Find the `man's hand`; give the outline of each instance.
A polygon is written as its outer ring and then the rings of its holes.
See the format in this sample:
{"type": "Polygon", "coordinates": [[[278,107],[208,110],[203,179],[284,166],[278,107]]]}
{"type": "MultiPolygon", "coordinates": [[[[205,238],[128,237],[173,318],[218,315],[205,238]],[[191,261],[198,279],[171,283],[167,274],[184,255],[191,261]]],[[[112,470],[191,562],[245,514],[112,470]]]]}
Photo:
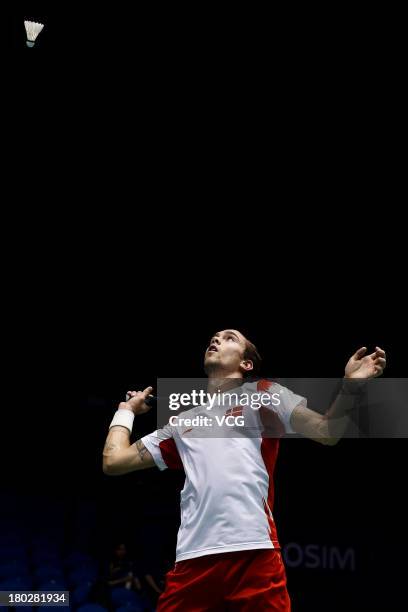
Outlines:
{"type": "Polygon", "coordinates": [[[125,402],[121,402],[118,408],[131,410],[135,415],[143,414],[150,410],[151,406],[146,405],[146,400],[154,389],[150,386],[143,391],[128,391],[126,395],[131,398],[125,402]]]}
{"type": "Polygon", "coordinates": [[[380,347],[376,347],[375,352],[369,355],[365,355],[367,348],[362,346],[349,360],[345,369],[345,378],[357,378],[362,379],[378,377],[382,374],[386,364],[385,352],[380,347]]]}

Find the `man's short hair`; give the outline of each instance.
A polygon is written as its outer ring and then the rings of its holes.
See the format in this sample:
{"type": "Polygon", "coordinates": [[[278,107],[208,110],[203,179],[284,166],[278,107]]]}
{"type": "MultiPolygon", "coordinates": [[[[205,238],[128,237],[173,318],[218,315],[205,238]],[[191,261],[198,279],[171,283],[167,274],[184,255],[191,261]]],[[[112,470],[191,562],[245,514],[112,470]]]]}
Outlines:
{"type": "Polygon", "coordinates": [[[253,365],[253,369],[249,371],[244,373],[244,377],[252,377],[258,374],[262,363],[262,359],[255,345],[246,338],[246,347],[244,351],[244,359],[252,361],[253,365]]]}

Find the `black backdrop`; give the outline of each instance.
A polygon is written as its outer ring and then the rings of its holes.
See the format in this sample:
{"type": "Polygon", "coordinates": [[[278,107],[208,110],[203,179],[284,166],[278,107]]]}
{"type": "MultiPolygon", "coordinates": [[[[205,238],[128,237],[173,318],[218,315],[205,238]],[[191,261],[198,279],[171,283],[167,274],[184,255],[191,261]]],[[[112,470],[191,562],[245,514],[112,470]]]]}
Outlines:
{"type": "MultiPolygon", "coordinates": [[[[364,15],[349,36],[357,45],[335,45],[329,60],[326,53],[333,28],[323,30],[324,43],[310,35],[295,49],[292,39],[268,49],[269,31],[262,36],[255,27],[246,47],[240,45],[248,30],[229,30],[227,15],[209,43],[207,34],[219,17],[213,13],[191,16],[189,23],[155,9],[126,10],[59,2],[58,7],[31,2],[5,10],[9,25],[3,38],[18,87],[6,90],[17,94],[10,153],[17,169],[10,203],[16,203],[20,189],[39,198],[16,221],[16,238],[10,253],[25,253],[12,278],[9,296],[12,343],[9,356],[11,390],[3,416],[4,432],[2,481],[6,491],[60,494],[68,505],[73,496],[96,504],[100,532],[110,539],[119,518],[127,535],[141,541],[144,521],[162,531],[150,550],[173,550],[178,517],[179,474],[152,471],[109,480],[101,472],[101,451],[111,415],[127,387],[153,384],[158,376],[200,376],[203,350],[212,331],[229,326],[244,330],[257,343],[265,359],[264,374],[271,376],[341,376],[347,357],[360,345],[382,345],[390,355],[387,376],[406,376],[404,275],[398,234],[399,218],[390,205],[399,201],[401,160],[393,135],[398,134],[398,70],[394,61],[384,62],[383,47],[373,46],[369,62],[361,35],[364,15]],[[24,48],[23,18],[44,19],[46,26],[34,50],[24,48]],[[381,122],[384,100],[392,94],[392,104],[381,122]],[[198,31],[205,43],[190,52],[198,31]],[[378,79],[387,95],[378,97],[378,79]],[[280,60],[269,66],[270,53],[280,60]],[[42,136],[32,137],[33,125],[42,136]]],[[[401,610],[405,601],[394,594],[403,585],[404,551],[403,541],[405,440],[345,440],[332,449],[307,441],[283,440],[276,475],[276,516],[282,545],[290,545],[288,575],[295,610],[401,610]],[[354,548],[356,570],[326,567],[325,557],[354,548]]],[[[138,435],[154,429],[152,412],[137,421],[138,435]]],[[[386,47],[393,59],[399,57],[397,36],[386,47]]],[[[149,542],[143,542],[144,555],[149,553],[149,542]]],[[[293,33],[291,18],[285,30],[293,33]]]]}

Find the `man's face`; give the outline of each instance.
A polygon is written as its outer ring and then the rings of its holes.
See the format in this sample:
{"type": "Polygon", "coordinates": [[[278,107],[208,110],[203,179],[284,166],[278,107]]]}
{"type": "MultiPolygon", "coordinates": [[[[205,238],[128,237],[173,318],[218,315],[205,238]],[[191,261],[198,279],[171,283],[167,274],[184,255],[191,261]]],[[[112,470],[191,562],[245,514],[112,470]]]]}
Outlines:
{"type": "Polygon", "coordinates": [[[240,371],[240,365],[244,359],[244,354],[246,347],[246,339],[239,331],[230,329],[218,332],[211,338],[209,346],[206,351],[204,361],[204,367],[207,374],[213,371],[219,370],[226,374],[240,371]]]}

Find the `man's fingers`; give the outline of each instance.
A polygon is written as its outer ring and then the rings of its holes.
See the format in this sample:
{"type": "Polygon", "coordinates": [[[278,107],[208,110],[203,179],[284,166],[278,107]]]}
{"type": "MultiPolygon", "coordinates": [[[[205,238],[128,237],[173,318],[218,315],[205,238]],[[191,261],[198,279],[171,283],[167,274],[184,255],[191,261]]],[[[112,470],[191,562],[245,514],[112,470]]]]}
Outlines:
{"type": "Polygon", "coordinates": [[[136,396],[138,394],[144,395],[142,396],[145,398],[146,398],[150,395],[153,390],[153,387],[149,386],[151,387],[148,387],[142,391],[127,391],[126,395],[129,399],[136,396]]]}
{"type": "Polygon", "coordinates": [[[385,358],[385,351],[384,351],[377,346],[375,352],[368,356],[372,359],[377,360],[379,357],[384,358],[385,358]]]}
{"type": "Polygon", "coordinates": [[[145,399],[148,398],[148,397],[151,393],[153,391],[153,387],[150,386],[145,389],[144,388],[143,394],[145,399]]]}
{"type": "Polygon", "coordinates": [[[151,407],[151,405],[147,404],[146,401],[153,390],[153,387],[150,386],[145,389],[144,390],[141,394],[144,400],[142,407],[142,411],[145,412],[149,411],[151,407]]]}
{"type": "Polygon", "coordinates": [[[129,391],[131,390],[127,391],[126,396],[126,401],[128,401],[136,395],[138,393],[135,391],[129,391]]]}
{"type": "Polygon", "coordinates": [[[358,349],[353,356],[354,359],[359,359],[366,353],[367,349],[367,347],[362,347],[358,349]]]}
{"type": "Polygon", "coordinates": [[[375,360],[375,366],[381,366],[379,367],[384,368],[386,364],[386,359],[381,357],[376,359],[375,360]]]}

